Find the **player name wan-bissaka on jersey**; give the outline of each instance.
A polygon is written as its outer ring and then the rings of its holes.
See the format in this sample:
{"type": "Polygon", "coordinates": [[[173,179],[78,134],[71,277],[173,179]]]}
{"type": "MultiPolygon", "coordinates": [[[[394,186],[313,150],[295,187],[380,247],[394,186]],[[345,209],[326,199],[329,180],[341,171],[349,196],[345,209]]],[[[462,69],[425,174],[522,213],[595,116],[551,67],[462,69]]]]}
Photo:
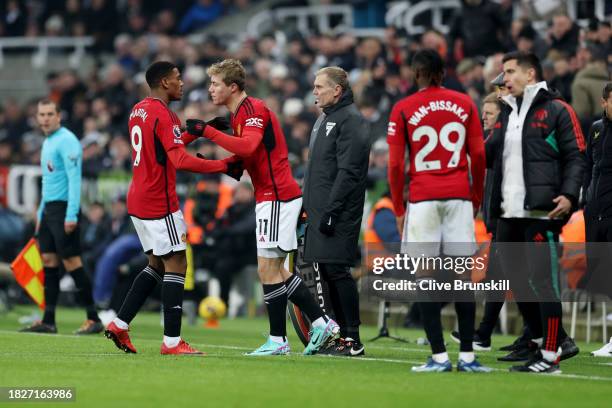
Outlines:
{"type": "Polygon", "coordinates": [[[417,126],[424,117],[431,112],[442,110],[448,111],[453,113],[463,122],[467,121],[468,115],[463,108],[459,106],[455,103],[450,101],[430,101],[427,105],[423,105],[418,108],[410,118],[408,122],[413,126],[417,126]]]}

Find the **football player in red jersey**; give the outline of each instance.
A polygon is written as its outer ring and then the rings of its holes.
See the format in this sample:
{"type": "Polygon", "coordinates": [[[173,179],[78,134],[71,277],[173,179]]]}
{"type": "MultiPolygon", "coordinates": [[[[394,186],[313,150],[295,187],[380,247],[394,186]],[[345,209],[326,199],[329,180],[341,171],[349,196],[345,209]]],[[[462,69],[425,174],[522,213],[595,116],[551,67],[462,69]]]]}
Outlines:
{"type": "Polygon", "coordinates": [[[162,299],[164,314],[164,333],[161,354],[203,354],[181,339],[180,335],[184,282],[186,270],[186,227],[176,193],[176,169],[202,173],[225,172],[231,175],[236,169],[236,165],[228,160],[211,161],[193,157],[186,152],[185,146],[196,138],[181,130],[181,124],[176,114],[169,109],[168,104],[172,101],[181,100],[183,84],[179,70],[173,63],[160,61],[152,64],[146,71],[146,80],[151,89],[151,95],[135,105],[129,117],[129,132],[132,146],[133,174],[127,197],[128,210],[144,250],[150,263],[136,278],[117,316],[106,329],[105,335],[124,351],[130,353],[137,352],[128,337],[128,326],[148,296],[158,283],[162,284],[162,299]]]}
{"type": "MultiPolygon", "coordinates": [[[[412,64],[419,91],[397,102],[391,111],[387,139],[390,147],[388,176],[394,208],[408,255],[416,257],[435,257],[441,255],[455,257],[473,256],[475,249],[474,217],[482,201],[485,164],[484,139],[477,108],[469,96],[440,86],[444,73],[444,63],[437,51],[426,49],[415,54],[412,64]],[[405,174],[405,151],[407,147],[409,152],[409,200],[408,209],[404,208],[403,193],[405,174]],[[404,223],[405,213],[409,214],[404,223]]],[[[413,371],[449,372],[452,368],[444,343],[440,318],[440,303],[435,301],[420,303],[425,330],[432,349],[432,357],[424,366],[413,367],[413,371]]],[[[459,371],[491,371],[475,360],[472,344],[475,314],[473,295],[463,293],[460,302],[455,302],[459,323],[461,345],[458,367],[459,371]]],[[[437,271],[416,270],[418,280],[431,280],[437,271]]],[[[465,280],[469,279],[469,272],[453,278],[465,280]]]]}
{"type": "Polygon", "coordinates": [[[339,332],[338,325],[326,316],[300,277],[287,271],[284,267],[286,255],[297,248],[296,228],[302,204],[302,192],[292,175],[288,160],[288,152],[285,138],[277,118],[261,100],[248,96],[245,91],[246,72],[239,60],[227,59],[211,66],[207,71],[211,81],[209,91],[214,105],[223,105],[230,111],[233,136],[227,135],[197,119],[188,119],[187,131],[197,136],[203,136],[236,155],[236,160],[241,160],[249,174],[255,189],[256,205],[256,233],[258,253],[258,273],[263,286],[264,300],[268,311],[270,326],[270,335],[265,344],[248,355],[280,355],[289,353],[289,344],[286,337],[286,308],[288,299],[300,308],[312,322],[310,341],[303,354],[315,354],[323,344],[339,332]]]}

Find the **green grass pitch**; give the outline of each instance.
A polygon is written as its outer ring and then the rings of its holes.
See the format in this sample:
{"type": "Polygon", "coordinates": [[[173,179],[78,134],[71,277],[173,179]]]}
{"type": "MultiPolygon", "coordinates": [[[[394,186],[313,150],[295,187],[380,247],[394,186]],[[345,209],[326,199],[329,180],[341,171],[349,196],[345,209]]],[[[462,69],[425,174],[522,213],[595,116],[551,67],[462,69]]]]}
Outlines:
{"type": "MultiPolygon", "coordinates": [[[[184,339],[209,354],[204,357],[187,356],[177,357],[159,355],[162,332],[159,313],[140,314],[132,324],[131,336],[139,355],[127,355],[115,348],[114,344],[102,336],[78,337],[71,335],[85,317],[82,311],[63,309],[57,311],[59,335],[19,334],[17,317],[33,312],[33,308],[19,307],[0,317],[0,386],[33,387],[76,387],[76,403],[3,403],[6,406],[152,407],[387,407],[549,407],[612,407],[612,359],[593,358],[587,353],[600,345],[579,343],[581,354],[562,364],[563,375],[547,376],[506,372],[508,365],[495,361],[503,352],[479,353],[480,361],[496,369],[492,374],[457,373],[417,374],[409,372],[411,366],[423,362],[429,354],[428,346],[419,346],[414,341],[424,333],[416,330],[392,330],[394,334],[411,340],[411,344],[401,344],[388,339],[365,343],[367,357],[352,359],[301,355],[303,348],[288,322],[293,353],[289,356],[263,357],[247,357],[242,355],[263,343],[267,325],[266,319],[223,320],[219,329],[204,329],[201,322],[196,326],[183,325],[184,339]]],[[[363,339],[373,338],[377,331],[375,327],[362,327],[363,339]]],[[[493,345],[498,347],[511,341],[511,337],[495,336],[493,345]]],[[[454,364],[457,359],[458,347],[449,340],[449,352],[454,364]]]]}

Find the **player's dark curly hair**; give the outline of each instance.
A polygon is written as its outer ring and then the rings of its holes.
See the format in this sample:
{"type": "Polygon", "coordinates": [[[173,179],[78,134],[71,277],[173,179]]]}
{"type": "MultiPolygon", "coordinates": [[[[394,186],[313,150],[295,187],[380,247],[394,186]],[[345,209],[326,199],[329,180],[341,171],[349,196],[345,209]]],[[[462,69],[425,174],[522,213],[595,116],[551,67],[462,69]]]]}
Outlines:
{"type": "Polygon", "coordinates": [[[153,89],[159,87],[161,80],[171,74],[174,68],[178,67],[174,64],[167,61],[156,61],[149,66],[146,71],[145,75],[146,81],[150,88],[153,89]]]}
{"type": "Polygon", "coordinates": [[[440,86],[444,75],[444,62],[438,52],[432,49],[424,49],[417,52],[412,58],[412,68],[415,74],[428,80],[430,86],[440,86]]]}

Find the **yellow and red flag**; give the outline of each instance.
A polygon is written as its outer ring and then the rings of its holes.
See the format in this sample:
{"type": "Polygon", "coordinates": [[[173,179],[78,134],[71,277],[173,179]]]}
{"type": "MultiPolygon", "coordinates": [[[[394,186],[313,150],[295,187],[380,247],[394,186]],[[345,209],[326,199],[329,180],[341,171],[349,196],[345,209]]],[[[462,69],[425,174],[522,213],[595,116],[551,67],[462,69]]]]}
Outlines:
{"type": "Polygon", "coordinates": [[[44,273],[42,259],[35,239],[33,237],[26,245],[11,264],[11,268],[17,282],[40,308],[44,309],[45,305],[44,292],[44,273]]]}

